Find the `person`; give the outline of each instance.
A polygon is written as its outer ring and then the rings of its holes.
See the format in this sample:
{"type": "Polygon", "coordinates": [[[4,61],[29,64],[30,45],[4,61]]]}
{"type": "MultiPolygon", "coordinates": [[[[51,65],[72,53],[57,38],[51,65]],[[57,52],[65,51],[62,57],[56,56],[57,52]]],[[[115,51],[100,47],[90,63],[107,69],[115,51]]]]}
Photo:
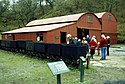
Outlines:
{"type": "Polygon", "coordinates": [[[75,44],[78,45],[82,45],[81,40],[82,39],[78,39],[77,43],[75,44]]]}
{"type": "Polygon", "coordinates": [[[82,43],[83,45],[85,40],[86,42],[86,39],[87,38],[83,37],[82,43]]]}
{"type": "Polygon", "coordinates": [[[93,58],[94,53],[95,55],[95,50],[97,46],[97,44],[94,39],[96,38],[92,38],[89,44],[90,48],[90,53],[92,60],[93,58]]]}
{"type": "Polygon", "coordinates": [[[85,40],[83,45],[86,45],[86,51],[88,54],[89,50],[89,45],[87,41],[86,42],[85,40]]]}
{"type": "Polygon", "coordinates": [[[71,34],[67,34],[67,38],[68,38],[67,44],[74,44],[73,39],[71,34]]]}
{"type": "Polygon", "coordinates": [[[91,39],[88,34],[86,37],[86,41],[89,43],[91,39]]]}
{"type": "Polygon", "coordinates": [[[100,42],[101,54],[101,60],[105,60],[106,58],[107,45],[108,43],[104,34],[103,35],[102,33],[100,42]]]}
{"type": "Polygon", "coordinates": [[[37,36],[37,41],[40,42],[40,36],[37,36]]]}
{"type": "Polygon", "coordinates": [[[108,45],[107,46],[107,54],[109,57],[109,53],[110,41],[110,37],[109,36],[105,37],[107,38],[108,45]]]}
{"type": "Polygon", "coordinates": [[[78,40],[78,38],[76,36],[73,40],[74,44],[77,44],[78,40]]]}
{"type": "Polygon", "coordinates": [[[97,44],[96,36],[94,35],[91,37],[95,39],[94,40],[97,44]]]}
{"type": "Polygon", "coordinates": [[[97,45],[98,56],[100,56],[100,47],[99,49],[100,42],[98,42],[97,45]]]}

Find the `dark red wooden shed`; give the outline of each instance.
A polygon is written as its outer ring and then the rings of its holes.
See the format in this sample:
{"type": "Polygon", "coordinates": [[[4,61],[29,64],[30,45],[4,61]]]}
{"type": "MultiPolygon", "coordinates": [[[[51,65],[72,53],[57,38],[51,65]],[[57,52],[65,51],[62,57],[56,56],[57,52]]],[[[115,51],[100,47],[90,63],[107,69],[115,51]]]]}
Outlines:
{"type": "Polygon", "coordinates": [[[95,15],[99,18],[102,23],[102,34],[105,34],[105,36],[110,36],[111,44],[116,44],[117,42],[117,20],[115,16],[111,13],[107,12],[104,12],[100,13],[95,13],[95,15]]]}
{"type": "MultiPolygon", "coordinates": [[[[87,35],[90,35],[92,37],[94,34],[99,42],[101,37],[101,33],[107,33],[107,30],[103,29],[103,32],[102,29],[103,23],[95,14],[91,13],[79,13],[81,14],[76,14],[63,16],[50,18],[38,20],[35,20],[28,23],[25,27],[9,31],[5,32],[2,33],[2,39],[5,40],[31,40],[35,42],[39,39],[44,42],[61,43],[66,43],[67,39],[66,36],[67,34],[71,34],[73,37],[77,37],[81,39],[87,35]]],[[[108,32],[107,36],[109,34],[108,32]]],[[[103,28],[105,28],[104,26],[103,28]]]]}

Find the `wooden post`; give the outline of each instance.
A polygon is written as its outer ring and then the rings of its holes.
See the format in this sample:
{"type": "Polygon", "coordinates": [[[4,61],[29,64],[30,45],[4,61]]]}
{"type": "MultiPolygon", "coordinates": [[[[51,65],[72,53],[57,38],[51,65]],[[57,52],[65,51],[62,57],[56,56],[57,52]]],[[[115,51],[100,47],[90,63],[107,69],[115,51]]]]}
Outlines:
{"type": "Polygon", "coordinates": [[[90,61],[90,56],[88,56],[87,59],[87,67],[85,68],[89,69],[90,61]]]}
{"type": "Polygon", "coordinates": [[[86,62],[85,58],[82,56],[80,58],[80,82],[83,82],[84,80],[84,62],[86,62]]]}
{"type": "Polygon", "coordinates": [[[61,84],[61,75],[59,73],[57,76],[57,84],[61,84]]]}
{"type": "Polygon", "coordinates": [[[83,82],[84,80],[84,65],[82,60],[80,58],[80,82],[83,82]]]}

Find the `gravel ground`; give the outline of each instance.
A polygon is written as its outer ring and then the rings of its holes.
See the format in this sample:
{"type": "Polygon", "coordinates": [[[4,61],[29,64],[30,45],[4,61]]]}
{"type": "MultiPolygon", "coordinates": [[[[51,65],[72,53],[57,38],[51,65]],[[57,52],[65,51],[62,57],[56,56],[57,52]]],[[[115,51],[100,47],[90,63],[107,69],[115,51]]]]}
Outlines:
{"type": "Polygon", "coordinates": [[[95,53],[94,60],[91,60],[90,62],[92,66],[96,67],[96,68],[95,72],[94,70],[95,76],[91,77],[96,80],[91,81],[93,82],[91,83],[94,84],[96,81],[96,84],[125,84],[125,45],[114,45],[116,46],[111,46],[110,51],[110,55],[106,57],[106,60],[100,60],[101,56],[97,56],[97,52],[95,53]],[[98,73],[98,75],[95,74],[98,73]]]}

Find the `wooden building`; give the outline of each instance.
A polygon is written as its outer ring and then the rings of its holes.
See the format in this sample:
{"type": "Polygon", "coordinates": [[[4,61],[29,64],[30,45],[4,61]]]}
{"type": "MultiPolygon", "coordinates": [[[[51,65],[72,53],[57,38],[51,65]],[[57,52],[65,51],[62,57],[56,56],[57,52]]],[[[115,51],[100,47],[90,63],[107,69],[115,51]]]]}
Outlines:
{"type": "MultiPolygon", "coordinates": [[[[2,33],[2,39],[5,40],[31,40],[35,42],[38,41],[48,42],[55,43],[66,43],[66,42],[68,39],[66,37],[67,34],[71,34],[73,38],[76,37],[80,38],[81,39],[87,35],[90,35],[92,37],[94,34],[99,42],[101,37],[100,37],[102,33],[104,33],[108,35],[113,33],[113,35],[117,35],[115,34],[114,33],[114,29],[112,32],[108,32],[108,30],[102,28],[106,28],[103,24],[103,22],[105,23],[105,19],[104,17],[104,22],[103,19],[97,17],[97,13],[96,15],[92,13],[80,13],[78,14],[69,15],[63,16],[50,18],[38,20],[35,20],[28,23],[25,27],[9,31],[5,32],[2,33]]],[[[110,37],[112,37],[111,34],[110,37]]]]}
{"type": "Polygon", "coordinates": [[[104,12],[100,13],[95,13],[95,14],[100,20],[102,24],[102,32],[100,32],[106,36],[110,36],[110,37],[111,44],[116,44],[117,42],[117,20],[115,16],[111,13],[107,12],[104,12]]]}

